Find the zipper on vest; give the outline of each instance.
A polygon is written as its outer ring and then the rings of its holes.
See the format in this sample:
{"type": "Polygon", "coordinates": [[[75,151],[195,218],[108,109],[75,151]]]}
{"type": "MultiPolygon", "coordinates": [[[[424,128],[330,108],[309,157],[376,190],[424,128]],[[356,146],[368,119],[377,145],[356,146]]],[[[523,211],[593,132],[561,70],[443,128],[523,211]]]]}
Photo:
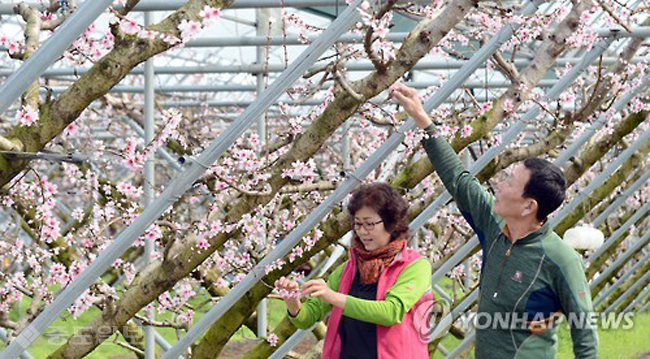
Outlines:
{"type": "Polygon", "coordinates": [[[511,243],[510,247],[506,250],[505,255],[505,259],[500,271],[499,274],[497,282],[493,296],[493,298],[497,298],[503,272],[509,259],[513,249],[515,242],[511,242],[511,243]]]}

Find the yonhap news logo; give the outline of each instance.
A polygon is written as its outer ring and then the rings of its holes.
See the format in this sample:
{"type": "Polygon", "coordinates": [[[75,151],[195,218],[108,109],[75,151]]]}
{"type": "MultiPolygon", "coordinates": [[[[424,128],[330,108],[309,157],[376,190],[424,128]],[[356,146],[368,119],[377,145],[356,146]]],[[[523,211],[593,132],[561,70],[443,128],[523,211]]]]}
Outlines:
{"type": "Polygon", "coordinates": [[[565,320],[571,328],[581,329],[628,330],[634,327],[634,312],[621,313],[611,312],[606,313],[594,312],[584,312],[564,314],[560,312],[554,313],[550,316],[540,313],[497,312],[493,313],[481,312],[466,312],[452,318],[450,311],[450,303],[443,299],[438,299],[434,301],[426,301],[415,307],[414,320],[414,325],[419,335],[421,340],[428,342],[444,335],[454,321],[462,331],[478,330],[529,330],[533,332],[541,332],[554,328],[565,320]]]}
{"type": "MultiPolygon", "coordinates": [[[[423,302],[414,307],[413,324],[419,336],[420,340],[427,343],[436,338],[432,337],[439,322],[449,314],[451,306],[449,302],[443,298],[438,298],[434,300],[431,299],[423,302]]],[[[445,331],[441,331],[443,335],[445,331]]],[[[438,337],[442,335],[437,335],[438,337]]]]}

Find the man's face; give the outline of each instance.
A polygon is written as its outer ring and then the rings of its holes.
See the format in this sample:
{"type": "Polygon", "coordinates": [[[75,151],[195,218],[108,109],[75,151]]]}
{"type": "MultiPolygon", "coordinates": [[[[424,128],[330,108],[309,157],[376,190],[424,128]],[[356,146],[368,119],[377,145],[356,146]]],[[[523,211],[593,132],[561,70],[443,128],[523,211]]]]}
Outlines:
{"type": "Polygon", "coordinates": [[[522,164],[517,164],[510,171],[506,170],[506,178],[500,181],[496,186],[495,203],[494,212],[504,218],[521,217],[527,207],[530,203],[531,199],[523,197],[524,189],[530,178],[530,171],[522,164]]]}

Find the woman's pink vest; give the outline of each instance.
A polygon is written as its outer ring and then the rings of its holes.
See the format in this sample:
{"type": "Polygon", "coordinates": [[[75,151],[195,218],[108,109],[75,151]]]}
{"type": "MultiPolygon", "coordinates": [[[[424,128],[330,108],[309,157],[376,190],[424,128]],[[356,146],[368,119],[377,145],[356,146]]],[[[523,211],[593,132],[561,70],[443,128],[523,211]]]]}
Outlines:
{"type": "MultiPolygon", "coordinates": [[[[414,308],[424,308],[420,304],[432,301],[433,296],[429,290],[405,315],[402,322],[390,326],[376,325],[377,331],[378,359],[399,358],[417,359],[422,358],[429,358],[426,340],[420,339],[424,336],[420,332],[422,328],[417,329],[418,325],[414,325],[414,321],[422,322],[423,318],[428,318],[427,313],[419,309],[416,317],[414,308]]],[[[415,260],[421,257],[417,251],[409,249],[405,249],[398,254],[393,262],[381,272],[377,286],[377,301],[384,300],[387,290],[393,286],[402,270],[415,260]]],[[[339,359],[342,345],[338,330],[343,310],[334,307],[329,318],[322,356],[325,359],[339,359]]],[[[338,290],[341,293],[349,293],[356,271],[356,262],[354,253],[350,249],[350,258],[343,270],[338,290]]],[[[430,308],[430,304],[425,306],[430,308]]]]}

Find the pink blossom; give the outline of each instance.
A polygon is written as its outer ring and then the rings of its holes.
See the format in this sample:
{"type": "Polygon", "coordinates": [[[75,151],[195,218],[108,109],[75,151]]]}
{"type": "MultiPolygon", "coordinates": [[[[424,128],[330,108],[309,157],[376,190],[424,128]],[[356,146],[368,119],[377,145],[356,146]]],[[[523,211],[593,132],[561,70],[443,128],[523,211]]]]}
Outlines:
{"type": "Polygon", "coordinates": [[[277,344],[279,340],[278,336],[274,333],[270,333],[272,334],[268,335],[267,340],[270,346],[273,347],[277,346],[277,344]]]}
{"type": "Polygon", "coordinates": [[[9,54],[15,54],[20,50],[20,46],[18,42],[12,41],[10,41],[7,47],[8,49],[9,54]]]}
{"type": "Polygon", "coordinates": [[[472,133],[473,128],[469,125],[465,125],[462,130],[462,134],[461,134],[463,138],[469,137],[472,133]]]}
{"type": "Polygon", "coordinates": [[[165,292],[158,297],[158,301],[159,305],[158,310],[158,314],[161,314],[165,312],[168,308],[172,308],[172,305],[171,296],[169,292],[165,292]]]}
{"type": "Polygon", "coordinates": [[[222,11],[218,8],[214,8],[206,5],[199,15],[203,18],[203,25],[206,26],[211,24],[215,22],[220,16],[220,11],[222,11]]]}
{"type": "Polygon", "coordinates": [[[303,248],[299,246],[293,248],[289,256],[289,262],[291,263],[296,259],[294,258],[301,257],[303,254],[303,248]]]}
{"type": "Polygon", "coordinates": [[[72,123],[67,126],[66,127],[63,132],[64,136],[70,136],[76,134],[78,129],[78,125],[77,127],[74,123],[72,123]]]}
{"type": "Polygon", "coordinates": [[[169,44],[174,45],[178,44],[182,42],[180,38],[173,36],[174,35],[164,34],[162,38],[163,41],[169,44]]]}
{"type": "Polygon", "coordinates": [[[128,198],[136,198],[141,196],[142,192],[141,188],[136,187],[126,182],[121,182],[116,186],[117,190],[128,198]]]}
{"type": "Polygon", "coordinates": [[[300,181],[307,183],[311,183],[315,180],[317,175],[315,171],[315,167],[316,165],[314,159],[310,159],[306,162],[297,161],[292,164],[292,168],[285,170],[282,175],[293,180],[300,181]]]}
{"type": "Polygon", "coordinates": [[[453,279],[457,278],[461,278],[465,276],[465,270],[462,264],[454,268],[449,275],[449,277],[453,279]]]}
{"type": "Polygon", "coordinates": [[[194,312],[193,310],[189,310],[183,314],[179,315],[177,318],[180,322],[184,323],[191,324],[193,320],[193,316],[194,312]]]}
{"type": "Polygon", "coordinates": [[[387,36],[389,32],[389,29],[385,27],[376,27],[378,28],[374,29],[374,33],[381,38],[383,38],[387,36]]]}
{"type": "Polygon", "coordinates": [[[126,157],[125,161],[125,165],[132,170],[138,170],[142,168],[144,161],[142,154],[134,154],[126,157]]]}
{"type": "Polygon", "coordinates": [[[26,105],[20,110],[16,113],[16,118],[21,125],[28,127],[34,125],[38,121],[39,115],[38,111],[34,109],[29,105],[26,105]]]}
{"type": "Polygon", "coordinates": [[[205,250],[209,248],[210,246],[210,244],[206,238],[202,236],[197,241],[197,245],[201,250],[205,250]]]}
{"type": "Polygon", "coordinates": [[[140,39],[148,40],[155,39],[157,34],[156,32],[144,29],[141,29],[138,33],[138,37],[142,38],[140,39]]]}
{"type": "Polygon", "coordinates": [[[221,222],[222,221],[216,220],[218,221],[211,222],[210,227],[210,236],[215,236],[219,234],[219,233],[223,231],[223,226],[221,222]]]}
{"type": "Polygon", "coordinates": [[[125,34],[129,35],[133,35],[137,34],[140,30],[139,26],[138,25],[135,21],[128,19],[124,19],[119,22],[119,24],[121,29],[125,34]]]}
{"type": "Polygon", "coordinates": [[[147,230],[144,235],[145,239],[148,240],[154,241],[158,239],[162,238],[162,230],[158,225],[152,224],[147,230]]]}
{"type": "Polygon", "coordinates": [[[485,102],[480,105],[480,114],[484,114],[484,113],[489,111],[492,107],[492,103],[490,102],[485,102]]]}
{"type": "Polygon", "coordinates": [[[507,113],[511,113],[514,112],[514,104],[512,100],[510,99],[506,99],[503,103],[503,108],[507,113]]]}
{"type": "Polygon", "coordinates": [[[62,283],[66,283],[69,279],[67,276],[66,269],[64,265],[59,263],[54,263],[50,268],[48,280],[48,284],[62,283]]]}
{"type": "Polygon", "coordinates": [[[200,22],[199,22],[183,19],[177,28],[181,31],[181,38],[183,42],[185,42],[195,35],[201,30],[202,26],[200,22]]]}

